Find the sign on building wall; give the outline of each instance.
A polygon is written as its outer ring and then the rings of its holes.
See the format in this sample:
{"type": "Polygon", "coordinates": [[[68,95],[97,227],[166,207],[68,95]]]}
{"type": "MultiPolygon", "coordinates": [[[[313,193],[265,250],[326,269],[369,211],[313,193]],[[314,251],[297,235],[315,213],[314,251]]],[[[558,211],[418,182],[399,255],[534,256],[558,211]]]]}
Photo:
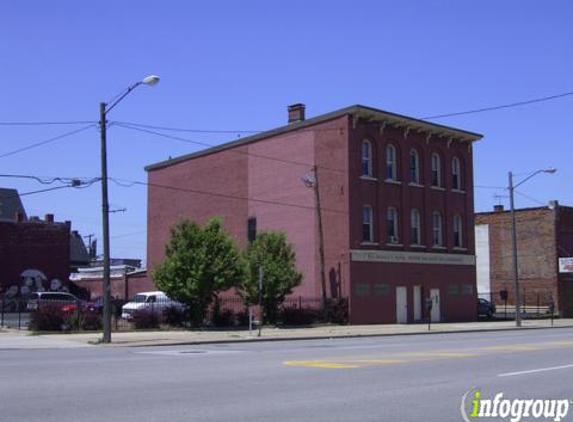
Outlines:
{"type": "Polygon", "coordinates": [[[397,263],[420,264],[451,265],[475,265],[475,255],[450,254],[413,252],[393,251],[371,250],[351,250],[351,257],[352,261],[361,262],[374,262],[397,263]]]}
{"type": "Polygon", "coordinates": [[[573,273],[573,258],[559,258],[559,272],[562,273],[573,273]]]}

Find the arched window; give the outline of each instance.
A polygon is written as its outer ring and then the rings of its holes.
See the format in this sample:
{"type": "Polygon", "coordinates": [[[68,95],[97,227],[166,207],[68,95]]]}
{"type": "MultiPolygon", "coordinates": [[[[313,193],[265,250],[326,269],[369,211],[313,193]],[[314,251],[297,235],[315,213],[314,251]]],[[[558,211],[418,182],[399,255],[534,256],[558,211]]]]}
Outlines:
{"type": "Polygon", "coordinates": [[[396,151],[395,147],[391,144],[389,144],[386,149],[386,180],[397,180],[397,170],[396,151]]]}
{"type": "Polygon", "coordinates": [[[363,242],[374,242],[373,229],[373,214],[372,207],[368,205],[364,205],[363,208],[362,239],[363,242]]]}
{"type": "Polygon", "coordinates": [[[432,186],[437,187],[442,187],[442,180],[441,161],[440,156],[436,153],[431,154],[431,180],[432,186]]]}
{"type": "Polygon", "coordinates": [[[459,190],[463,189],[462,188],[461,167],[460,160],[456,157],[455,156],[452,160],[452,189],[459,190]]]}
{"type": "Polygon", "coordinates": [[[442,215],[438,212],[434,212],[432,216],[432,234],[433,246],[443,246],[443,238],[442,219],[442,215]]]}
{"type": "Polygon", "coordinates": [[[373,172],[372,171],[372,146],[371,142],[367,140],[362,140],[362,175],[365,176],[372,177],[373,172]]]}
{"type": "Polygon", "coordinates": [[[459,248],[463,247],[463,220],[461,216],[462,215],[455,215],[453,221],[454,246],[459,248]]]}
{"type": "Polygon", "coordinates": [[[413,149],[411,150],[410,151],[410,182],[414,184],[420,184],[420,163],[419,154],[417,150],[413,149]]]}
{"type": "Polygon", "coordinates": [[[411,244],[416,245],[421,245],[421,229],[420,212],[416,209],[411,209],[411,244]]]}
{"type": "Polygon", "coordinates": [[[399,242],[398,223],[398,214],[396,208],[390,206],[387,210],[387,242],[392,244],[396,244],[399,242]]]}

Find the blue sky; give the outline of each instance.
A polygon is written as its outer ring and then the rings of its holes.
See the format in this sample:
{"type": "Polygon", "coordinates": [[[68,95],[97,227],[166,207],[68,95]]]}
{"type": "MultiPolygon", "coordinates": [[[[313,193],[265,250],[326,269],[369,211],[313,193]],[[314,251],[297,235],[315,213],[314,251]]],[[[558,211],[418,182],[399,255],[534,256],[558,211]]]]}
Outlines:
{"type": "MultiPolygon", "coordinates": [[[[5,0],[0,18],[2,94],[0,104],[0,122],[98,121],[99,101],[108,101],[131,84],[152,73],[163,78],[155,88],[141,86],[110,113],[109,120],[203,130],[267,130],[286,123],[286,105],[303,101],[310,117],[357,103],[416,117],[422,117],[517,102],[573,91],[573,5],[566,1],[372,1],[183,1],[17,1],[5,0]]],[[[507,171],[525,175],[550,165],[559,169],[555,175],[540,175],[518,188],[516,207],[539,206],[553,199],[573,206],[570,125],[573,108],[573,95],[528,106],[441,119],[435,122],[485,134],[474,150],[476,211],[488,210],[500,201],[507,206],[507,171]]],[[[96,125],[78,133],[19,153],[0,157],[0,173],[55,177],[99,177],[99,133],[96,125]]],[[[110,177],[127,181],[146,181],[144,165],[201,149],[198,145],[164,138],[111,125],[108,135],[110,177]]],[[[101,236],[100,186],[95,184],[85,189],[64,189],[22,197],[29,216],[53,212],[58,220],[71,220],[80,234],[101,236]]],[[[145,258],[146,188],[141,186],[125,187],[110,183],[111,210],[127,208],[111,215],[112,257],[145,258]]],[[[0,155],[89,125],[0,125],[0,155]]],[[[236,139],[239,133],[199,133],[171,133],[192,141],[215,144],[236,139]]],[[[49,187],[32,180],[0,178],[0,186],[16,188],[22,193],[49,187]]]]}

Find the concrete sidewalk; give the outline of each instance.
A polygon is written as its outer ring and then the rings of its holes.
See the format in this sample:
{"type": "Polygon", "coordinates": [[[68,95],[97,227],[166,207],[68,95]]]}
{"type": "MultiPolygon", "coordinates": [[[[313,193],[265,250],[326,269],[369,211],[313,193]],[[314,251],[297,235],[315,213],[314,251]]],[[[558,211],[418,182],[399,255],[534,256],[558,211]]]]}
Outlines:
{"type": "MultiPolygon", "coordinates": [[[[112,332],[112,344],[104,346],[147,346],[220,343],[266,341],[362,337],[420,334],[516,330],[515,323],[511,321],[484,321],[468,323],[446,323],[432,324],[429,332],[427,324],[411,324],[339,326],[323,326],[299,328],[263,328],[261,337],[256,336],[258,332],[253,330],[252,337],[247,330],[231,330],[227,331],[211,330],[183,331],[184,330],[159,331],[112,332]]],[[[0,332],[0,349],[33,348],[51,348],[88,347],[97,345],[102,337],[101,333],[46,334],[38,335],[30,335],[28,331],[4,330],[0,332]]],[[[551,320],[525,320],[521,329],[536,329],[551,328],[551,320]]],[[[573,327],[573,319],[558,319],[554,321],[554,328],[573,327]]]]}

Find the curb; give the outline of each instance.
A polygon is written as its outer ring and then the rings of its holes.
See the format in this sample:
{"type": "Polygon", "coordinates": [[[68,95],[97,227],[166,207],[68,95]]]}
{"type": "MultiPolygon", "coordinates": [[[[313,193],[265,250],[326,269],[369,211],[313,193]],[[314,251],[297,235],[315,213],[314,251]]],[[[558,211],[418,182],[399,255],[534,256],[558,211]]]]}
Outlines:
{"type": "MultiPolygon", "coordinates": [[[[321,340],[364,338],[390,337],[422,335],[451,334],[486,333],[495,332],[536,330],[573,328],[573,326],[562,326],[550,327],[523,327],[495,328],[475,329],[477,330],[464,329],[448,331],[435,331],[395,333],[359,334],[331,335],[323,335],[300,337],[257,337],[237,339],[231,339],[196,341],[188,341],[153,344],[129,344],[130,342],[105,344],[103,343],[93,345],[93,346],[114,347],[167,347],[193,345],[193,346],[202,345],[230,344],[239,343],[275,342],[288,341],[321,340]]],[[[130,343],[139,343],[136,340],[130,343]]]]}

